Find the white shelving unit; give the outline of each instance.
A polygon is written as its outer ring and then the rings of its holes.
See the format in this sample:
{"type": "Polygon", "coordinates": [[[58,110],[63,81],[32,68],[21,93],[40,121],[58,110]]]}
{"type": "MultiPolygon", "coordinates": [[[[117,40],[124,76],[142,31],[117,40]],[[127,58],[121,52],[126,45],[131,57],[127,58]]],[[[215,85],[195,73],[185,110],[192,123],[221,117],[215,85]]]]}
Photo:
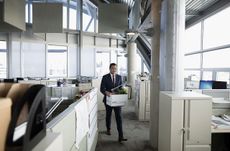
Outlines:
{"type": "Polygon", "coordinates": [[[175,92],[160,92],[159,115],[159,142],[158,140],[159,151],[211,151],[211,128],[212,102],[212,98],[208,96],[197,93],[191,92],[183,92],[179,93],[175,92]]]}

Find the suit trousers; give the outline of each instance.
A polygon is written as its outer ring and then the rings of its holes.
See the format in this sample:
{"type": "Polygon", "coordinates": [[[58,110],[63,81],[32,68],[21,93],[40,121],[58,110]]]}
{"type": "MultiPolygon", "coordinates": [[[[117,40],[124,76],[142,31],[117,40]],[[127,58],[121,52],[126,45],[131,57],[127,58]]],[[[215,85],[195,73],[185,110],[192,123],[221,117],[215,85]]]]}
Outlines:
{"type": "Polygon", "coordinates": [[[122,107],[112,107],[108,105],[104,102],[106,110],[106,124],[107,130],[110,130],[111,128],[111,120],[112,110],[114,109],[116,121],[118,133],[119,134],[119,138],[123,138],[123,134],[122,123],[121,108],[122,107]]]}

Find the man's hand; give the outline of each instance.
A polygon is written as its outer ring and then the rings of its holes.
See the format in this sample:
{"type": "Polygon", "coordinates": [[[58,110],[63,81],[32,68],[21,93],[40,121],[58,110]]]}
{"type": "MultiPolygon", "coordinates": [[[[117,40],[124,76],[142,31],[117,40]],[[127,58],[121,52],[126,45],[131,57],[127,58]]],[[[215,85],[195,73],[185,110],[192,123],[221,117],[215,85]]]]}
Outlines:
{"type": "Polygon", "coordinates": [[[110,96],[109,97],[113,94],[111,92],[105,91],[106,96],[110,96]]]}

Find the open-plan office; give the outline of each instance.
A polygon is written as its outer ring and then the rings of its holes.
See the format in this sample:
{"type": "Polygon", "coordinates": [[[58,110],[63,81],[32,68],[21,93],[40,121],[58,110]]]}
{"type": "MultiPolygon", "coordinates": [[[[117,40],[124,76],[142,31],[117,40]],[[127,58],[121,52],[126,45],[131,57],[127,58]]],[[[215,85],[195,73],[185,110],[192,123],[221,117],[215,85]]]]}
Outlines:
{"type": "Polygon", "coordinates": [[[230,25],[230,0],[225,0],[0,0],[0,151],[44,151],[177,151],[230,151],[230,25]]]}

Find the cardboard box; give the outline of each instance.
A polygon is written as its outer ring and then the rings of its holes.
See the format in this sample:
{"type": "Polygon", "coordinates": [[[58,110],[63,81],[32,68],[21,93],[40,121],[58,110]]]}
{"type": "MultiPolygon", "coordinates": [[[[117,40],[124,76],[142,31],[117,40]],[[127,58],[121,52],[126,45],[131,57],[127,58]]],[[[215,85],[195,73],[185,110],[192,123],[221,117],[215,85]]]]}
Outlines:
{"type": "Polygon", "coordinates": [[[120,106],[124,106],[126,103],[128,99],[128,94],[114,94],[116,95],[112,95],[109,97],[107,96],[106,100],[106,104],[113,107],[120,106]]]}

